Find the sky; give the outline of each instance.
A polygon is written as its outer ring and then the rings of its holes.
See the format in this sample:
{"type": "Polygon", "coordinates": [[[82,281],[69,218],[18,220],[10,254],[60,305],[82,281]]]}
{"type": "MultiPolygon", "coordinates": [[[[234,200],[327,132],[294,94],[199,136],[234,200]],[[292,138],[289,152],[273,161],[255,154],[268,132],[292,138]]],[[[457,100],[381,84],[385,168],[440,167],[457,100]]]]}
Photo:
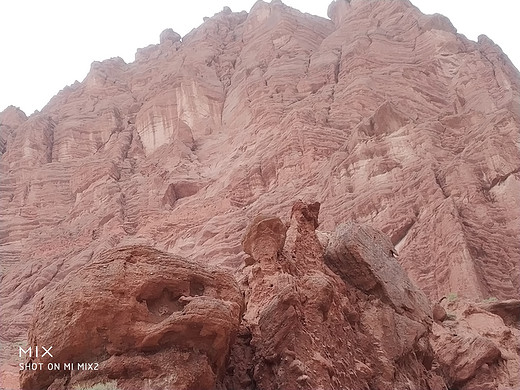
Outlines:
{"type": "MultiPolygon", "coordinates": [[[[137,48],[158,43],[160,33],[167,28],[172,28],[182,36],[200,25],[205,17],[221,11],[224,6],[228,6],[234,11],[249,10],[256,0],[190,0],[186,1],[164,0],[137,1],[133,0],[0,0],[0,112],[9,105],[20,107],[28,115],[43,108],[50,98],[66,86],[85,78],[92,62],[118,56],[132,63],[137,48]]],[[[520,2],[513,0],[410,0],[424,13],[440,13],[448,17],[457,30],[471,40],[477,40],[478,35],[485,34],[503,49],[518,69],[520,69],[520,46],[516,41],[520,35],[520,24],[517,19],[520,14],[520,2]]],[[[327,6],[332,0],[283,0],[284,3],[305,12],[326,17],[327,6]]]]}

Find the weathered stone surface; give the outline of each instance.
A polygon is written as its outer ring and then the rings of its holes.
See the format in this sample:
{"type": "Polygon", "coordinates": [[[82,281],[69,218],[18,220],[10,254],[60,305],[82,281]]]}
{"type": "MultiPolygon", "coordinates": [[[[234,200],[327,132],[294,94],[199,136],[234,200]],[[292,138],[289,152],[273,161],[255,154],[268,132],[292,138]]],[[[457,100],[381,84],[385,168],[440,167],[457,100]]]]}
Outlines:
{"type": "MultiPolygon", "coordinates": [[[[119,58],[94,63],[86,79],[63,89],[41,111],[28,117],[12,108],[0,114],[0,227],[1,282],[0,287],[0,344],[0,366],[16,371],[14,345],[24,343],[37,295],[52,291],[68,274],[84,266],[106,249],[122,245],[151,245],[165,251],[233,270],[243,265],[246,258],[239,243],[249,220],[258,215],[287,215],[297,198],[321,202],[320,231],[330,232],[343,222],[367,223],[388,235],[399,254],[398,260],[413,281],[434,301],[452,292],[471,300],[517,299],[520,292],[520,241],[512,238],[520,236],[520,156],[517,143],[520,125],[520,76],[507,57],[488,37],[480,36],[478,43],[465,39],[443,16],[424,16],[407,1],[335,1],[329,10],[332,21],[304,14],[278,3],[257,2],[250,12],[233,13],[224,9],[177,42],[164,38],[162,43],[138,50],[135,62],[127,64],[119,58]]],[[[285,243],[290,246],[297,236],[288,231],[285,243]]],[[[320,263],[312,256],[307,259],[315,265],[320,263]]]]}
{"type": "Polygon", "coordinates": [[[435,321],[439,321],[440,322],[444,321],[447,317],[447,315],[446,311],[440,304],[436,303],[437,304],[434,304],[432,311],[432,316],[435,321]]]}
{"type": "MultiPolygon", "coordinates": [[[[446,320],[441,324],[434,323],[433,334],[430,338],[431,342],[448,387],[454,387],[465,390],[478,389],[516,389],[520,383],[520,359],[518,351],[520,350],[520,331],[518,327],[518,318],[513,326],[506,325],[501,317],[482,308],[489,304],[476,304],[457,299],[452,301],[443,301],[442,304],[448,313],[446,320]]],[[[507,307],[511,302],[496,302],[492,305],[507,307]]]]}
{"type": "Polygon", "coordinates": [[[516,299],[501,301],[496,300],[496,297],[494,300],[484,301],[477,306],[489,312],[497,315],[501,317],[506,325],[513,326],[520,329],[520,300],[516,299]]]}
{"type": "Polygon", "coordinates": [[[248,229],[243,239],[242,244],[245,253],[249,254],[255,259],[261,260],[266,257],[274,257],[280,253],[285,243],[287,228],[279,218],[275,217],[259,216],[254,219],[253,223],[249,225],[248,229]]]}
{"type": "MultiPolygon", "coordinates": [[[[319,203],[306,204],[299,201],[293,205],[288,229],[277,217],[261,217],[253,219],[245,234],[244,249],[256,260],[253,264],[244,268],[245,277],[243,286],[246,292],[246,310],[241,327],[240,341],[233,346],[230,364],[233,374],[226,377],[225,384],[232,389],[313,388],[371,388],[375,389],[406,388],[441,389],[435,383],[444,383],[431,369],[432,351],[428,344],[431,320],[421,313],[410,311],[409,317],[399,314],[391,302],[375,299],[357,286],[331,272],[323,258],[324,250],[315,233],[318,222],[319,203]],[[250,250],[259,247],[266,250],[250,250]]],[[[357,259],[360,263],[376,261],[362,258],[361,256],[382,256],[386,242],[370,236],[370,244],[377,251],[362,253],[357,259]]],[[[394,292],[394,300],[412,302],[410,306],[422,304],[404,290],[394,292]]],[[[391,290],[385,286],[392,281],[382,280],[382,290],[391,290]]],[[[401,268],[396,261],[393,266],[401,268]]]]}
{"type": "Polygon", "coordinates": [[[170,41],[173,43],[177,42],[181,40],[181,36],[170,28],[165,30],[160,34],[160,44],[170,41]]]}
{"type": "Polygon", "coordinates": [[[7,140],[14,130],[24,122],[27,120],[25,113],[18,108],[13,106],[10,106],[0,113],[0,154],[5,153],[7,140]]]}
{"type": "Polygon", "coordinates": [[[70,275],[50,292],[39,296],[34,321],[29,332],[29,345],[34,351],[36,346],[52,346],[52,355],[29,358],[27,362],[39,364],[64,363],[99,363],[97,372],[87,372],[64,370],[25,370],[21,376],[21,388],[31,390],[43,388],[63,389],[88,380],[117,379],[120,388],[130,388],[213,389],[224,374],[226,358],[237,331],[243,306],[242,297],[233,276],[148,247],[131,246],[102,253],[98,259],[70,275]]]}
{"type": "Polygon", "coordinates": [[[351,223],[339,225],[332,235],[328,243],[325,254],[325,263],[346,282],[351,284],[365,293],[373,295],[389,305],[400,314],[420,319],[425,319],[431,315],[430,305],[424,293],[414,286],[395,258],[396,252],[389,238],[379,231],[370,227],[351,223]]]}

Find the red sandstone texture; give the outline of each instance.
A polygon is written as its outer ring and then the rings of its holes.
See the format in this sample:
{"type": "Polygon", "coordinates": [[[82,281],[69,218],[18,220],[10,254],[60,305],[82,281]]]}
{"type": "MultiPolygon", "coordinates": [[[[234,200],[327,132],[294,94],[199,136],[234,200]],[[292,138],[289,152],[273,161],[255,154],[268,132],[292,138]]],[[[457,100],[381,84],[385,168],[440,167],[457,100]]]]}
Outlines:
{"type": "Polygon", "coordinates": [[[242,244],[248,259],[234,274],[148,247],[135,245],[102,252],[95,260],[66,276],[51,292],[39,296],[28,340],[30,348],[52,345],[52,356],[26,357],[24,364],[74,363],[92,363],[100,365],[96,371],[55,369],[23,370],[20,379],[21,388],[61,390],[116,380],[119,389],[372,389],[422,389],[439,390],[454,386],[460,389],[489,388],[514,388],[520,378],[518,312],[520,301],[487,302],[480,305],[467,305],[452,296],[436,305],[450,313],[434,322],[431,305],[424,293],[414,286],[394,256],[394,249],[388,237],[374,228],[354,223],[340,224],[333,233],[317,232],[320,204],[297,201],[287,223],[274,216],[257,216],[246,229],[242,244]]]}
{"type": "Polygon", "coordinates": [[[243,309],[243,298],[238,285],[233,276],[225,272],[205,267],[148,247],[133,246],[102,253],[99,259],[73,273],[50,293],[40,297],[29,339],[30,346],[52,345],[52,354],[31,359],[35,363],[98,362],[102,365],[98,370],[85,371],[78,375],[70,375],[70,370],[25,370],[20,378],[23,389],[74,387],[76,381],[82,381],[118,378],[128,388],[145,388],[151,377],[156,388],[191,389],[213,388],[217,377],[222,377],[230,344],[236,334],[243,309]]]}
{"type": "Polygon", "coordinates": [[[516,389],[520,383],[520,337],[519,320],[520,300],[514,300],[489,303],[485,302],[477,304],[464,302],[455,297],[450,301],[444,301],[440,304],[446,308],[448,315],[444,322],[433,324],[433,335],[430,340],[440,367],[444,372],[448,388],[452,388],[468,390],[475,389],[516,389]]]}
{"type": "MultiPolygon", "coordinates": [[[[300,201],[295,203],[288,225],[276,217],[258,217],[250,225],[243,239],[244,249],[252,260],[235,275],[241,284],[241,289],[231,274],[143,246],[126,247],[101,253],[98,259],[70,274],[49,294],[40,296],[29,335],[29,343],[33,349],[38,345],[53,345],[53,356],[27,359],[30,363],[69,362],[99,362],[98,371],[42,370],[24,371],[21,377],[22,389],[66,389],[77,385],[117,379],[118,387],[124,389],[150,388],[157,389],[270,389],[401,388],[442,389],[442,372],[433,368],[434,355],[428,339],[433,333],[429,304],[424,294],[410,283],[404,271],[387,250],[389,240],[373,229],[353,224],[340,225],[325,249],[315,233],[320,203],[307,205],[300,201]],[[326,264],[332,256],[336,262],[350,263],[352,271],[363,268],[363,287],[340,271],[333,272],[326,264]],[[386,273],[387,268],[392,270],[390,278],[386,273]]],[[[348,272],[348,268],[339,266],[335,269],[348,272]]]]}
{"type": "MultiPolygon", "coordinates": [[[[230,317],[228,330],[230,357],[226,363],[215,363],[202,352],[186,357],[210,362],[202,377],[226,387],[359,386],[401,385],[408,377],[419,388],[445,383],[463,388],[518,388],[518,346],[508,341],[518,327],[517,301],[520,290],[520,156],[518,142],[520,123],[520,75],[504,54],[484,35],[475,43],[464,38],[442,15],[424,15],[405,0],[378,1],[338,0],[329,6],[329,20],[301,13],[276,1],[270,4],[259,1],[249,13],[232,13],[227,8],[181,39],[171,29],[161,33],[160,44],[138,50],[133,64],[117,58],[94,64],[84,81],[64,88],[39,112],[28,117],[13,106],[0,113],[0,225],[1,282],[0,287],[0,387],[14,387],[18,382],[18,345],[26,345],[29,327],[38,330],[38,316],[67,316],[39,303],[41,299],[68,288],[90,291],[74,274],[89,280],[87,269],[117,255],[101,255],[114,247],[154,248],[234,276],[246,296],[244,317],[237,326],[230,317]],[[483,323],[499,323],[504,336],[489,336],[464,308],[459,315],[445,308],[447,319],[429,326],[427,305],[451,294],[472,307],[493,296],[499,304],[481,308],[483,323]],[[271,216],[287,216],[297,198],[322,204],[312,225],[323,252],[297,235],[271,216]],[[413,339],[395,345],[383,326],[391,321],[413,333],[413,339]],[[372,233],[378,245],[348,249],[349,232],[354,232],[367,244],[372,233]],[[430,357],[430,341],[436,363],[406,363],[414,351],[430,357]],[[405,269],[411,281],[394,283],[396,264],[405,269]],[[303,261],[285,261],[281,272],[276,265],[280,258],[288,259],[287,246],[303,261]],[[274,232],[268,244],[254,245],[264,228],[274,232]],[[301,315],[311,322],[288,326],[283,336],[276,331],[301,315]],[[301,293],[285,297],[284,286],[306,286],[301,293]],[[461,320],[462,334],[452,335],[445,326],[461,320]],[[321,368],[303,349],[315,351],[326,361],[321,368]],[[402,294],[401,287],[416,295],[417,285],[427,295],[423,299],[402,294]],[[344,306],[352,324],[339,331],[344,306]],[[240,243],[249,223],[260,214],[244,242],[245,253],[240,243]],[[350,265],[364,258],[364,267],[354,274],[350,265]],[[358,346],[358,352],[337,344],[338,339],[358,346]],[[465,364],[475,349],[477,363],[465,364]],[[330,331],[315,323],[330,320],[330,331]],[[369,296],[381,305],[363,303],[369,296]],[[348,298],[350,303],[326,305],[348,298]],[[361,322],[364,331],[352,331],[361,322]],[[415,376],[403,366],[417,369],[415,376]],[[283,348],[297,356],[284,355],[283,348]]],[[[182,359],[165,345],[157,359],[182,359]]],[[[136,356],[143,352],[131,342],[125,348],[136,356]]],[[[438,306],[435,319],[445,318],[438,306]]]]}

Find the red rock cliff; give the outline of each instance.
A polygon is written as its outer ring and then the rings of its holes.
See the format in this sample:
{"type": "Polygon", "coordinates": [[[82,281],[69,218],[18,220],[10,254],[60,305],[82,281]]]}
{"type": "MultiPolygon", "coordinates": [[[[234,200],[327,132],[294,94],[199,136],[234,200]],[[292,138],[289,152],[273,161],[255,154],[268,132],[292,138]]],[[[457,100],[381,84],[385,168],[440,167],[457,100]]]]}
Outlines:
{"type": "Polygon", "coordinates": [[[87,265],[106,249],[127,245],[146,245],[234,272],[246,257],[240,243],[248,222],[257,215],[287,215],[295,198],[321,201],[320,230],[331,231],[345,221],[368,223],[387,234],[411,280],[434,301],[453,292],[470,300],[518,298],[520,290],[520,156],[518,142],[520,123],[520,75],[504,54],[484,35],[475,43],[464,38],[442,15],[423,15],[406,0],[378,1],[336,0],[329,8],[330,20],[303,14],[278,2],[257,2],[249,13],[233,13],[226,9],[181,39],[170,30],[161,35],[161,43],[137,51],[135,62],[128,64],[117,58],[94,64],[85,80],[62,89],[41,112],[28,117],[12,107],[0,113],[1,229],[0,342],[11,347],[1,350],[2,363],[11,359],[15,342],[24,343],[37,299],[53,292],[68,275],[87,265]]]}

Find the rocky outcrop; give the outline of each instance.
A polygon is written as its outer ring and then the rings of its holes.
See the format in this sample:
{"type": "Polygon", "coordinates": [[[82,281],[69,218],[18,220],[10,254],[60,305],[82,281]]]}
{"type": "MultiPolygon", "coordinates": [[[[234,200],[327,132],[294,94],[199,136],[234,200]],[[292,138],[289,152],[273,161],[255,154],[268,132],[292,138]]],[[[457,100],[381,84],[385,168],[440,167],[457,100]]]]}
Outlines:
{"type": "Polygon", "coordinates": [[[519,346],[517,323],[506,325],[501,317],[486,310],[514,311],[515,302],[485,302],[479,305],[465,303],[452,296],[435,305],[433,311],[427,298],[409,279],[395,258],[395,249],[383,233],[369,226],[350,222],[339,225],[334,233],[318,232],[320,204],[297,201],[293,206],[288,223],[275,216],[261,215],[253,219],[245,231],[242,242],[243,249],[249,256],[234,274],[145,246],[131,246],[105,251],[94,260],[68,275],[51,293],[39,296],[29,334],[29,347],[34,351],[50,345],[53,353],[28,356],[24,365],[43,365],[40,369],[21,370],[21,389],[66,389],[113,381],[121,389],[235,389],[310,388],[431,389],[513,388],[518,381],[519,346]],[[95,370],[65,368],[65,364],[95,364],[95,370]],[[48,363],[59,367],[48,370],[48,363]]]}
{"type": "Polygon", "coordinates": [[[224,272],[209,268],[148,247],[131,246],[102,253],[98,259],[70,275],[50,293],[40,296],[29,335],[29,346],[34,352],[37,346],[52,346],[52,353],[28,359],[25,364],[43,364],[43,369],[22,371],[20,388],[29,390],[44,389],[68,389],[80,383],[95,383],[116,378],[120,389],[152,388],[157,389],[214,389],[216,384],[224,376],[226,359],[237,332],[243,306],[242,296],[232,276],[224,272]],[[77,365],[83,363],[95,364],[97,369],[89,371],[64,369],[64,363],[77,365]],[[59,369],[46,369],[49,363],[60,365],[59,369]]]}
{"type": "MultiPolygon", "coordinates": [[[[441,389],[442,379],[431,370],[433,353],[428,343],[431,326],[431,314],[426,297],[412,285],[396,261],[387,267],[396,268],[386,279],[378,281],[382,295],[377,291],[363,288],[354,277],[345,277],[346,265],[330,268],[326,260],[329,249],[326,253],[315,232],[318,222],[319,203],[307,204],[300,201],[293,205],[290,222],[287,226],[279,218],[262,216],[253,220],[246,231],[243,242],[244,249],[253,259],[243,270],[243,287],[246,292],[246,309],[239,340],[233,347],[230,363],[231,373],[226,379],[227,388],[234,389],[311,388],[371,388],[375,389],[408,388],[441,389]],[[407,302],[407,314],[402,316],[403,309],[395,302],[407,302]],[[411,289],[394,290],[402,282],[411,289]]],[[[350,261],[349,269],[363,269],[369,265],[386,261],[388,241],[379,231],[376,236],[364,237],[364,231],[377,232],[357,225],[349,237],[350,242],[369,244],[372,249],[353,258],[340,251],[336,252],[337,261],[350,261]]],[[[328,246],[337,247],[344,239],[342,227],[336,233],[328,246]]]]}
{"type": "MultiPolygon", "coordinates": [[[[483,35],[475,43],[458,34],[449,21],[440,15],[424,15],[406,0],[335,1],[329,8],[331,20],[301,13],[278,2],[257,2],[249,13],[223,10],[181,39],[167,29],[158,44],[137,50],[135,62],[126,64],[120,57],[93,63],[87,78],[63,89],[39,112],[28,117],[12,107],[0,114],[0,203],[0,274],[0,343],[0,370],[18,371],[12,348],[24,343],[37,297],[50,293],[69,276],[108,249],[128,245],[147,245],[234,272],[245,260],[253,265],[274,264],[243,253],[240,241],[250,220],[258,215],[287,215],[295,198],[321,202],[320,231],[334,232],[340,223],[368,224],[388,235],[410,280],[435,302],[453,292],[472,302],[495,296],[499,301],[518,299],[520,282],[520,241],[512,239],[520,234],[520,154],[518,150],[520,75],[499,47],[483,35]]],[[[365,265],[370,284],[386,281],[373,264],[365,265]]],[[[284,228],[274,221],[265,223],[275,236],[284,228]]],[[[376,295],[378,300],[394,298],[393,287],[376,295]]],[[[288,230],[284,246],[297,237],[288,230]]],[[[393,306],[409,305],[404,299],[393,306]]],[[[318,234],[321,243],[328,237],[318,234]]]]}
{"type": "Polygon", "coordinates": [[[6,149],[7,140],[12,134],[14,130],[27,120],[25,113],[18,108],[13,106],[10,106],[0,113],[0,155],[4,153],[6,149]]]}
{"type": "Polygon", "coordinates": [[[397,253],[388,237],[379,231],[370,227],[351,223],[339,225],[326,246],[325,260],[326,264],[347,282],[352,284],[363,292],[377,296],[380,300],[388,304],[398,313],[423,320],[431,314],[430,305],[425,295],[410,282],[406,274],[399,265],[396,259],[397,253]]]}
{"type": "Polygon", "coordinates": [[[477,389],[516,389],[520,383],[520,333],[517,315],[515,322],[507,324],[504,319],[488,310],[492,310],[496,307],[510,307],[512,302],[498,302],[477,304],[465,302],[456,298],[449,301],[442,301],[448,315],[443,324],[434,324],[431,342],[448,387],[464,390],[477,389]]]}
{"type": "Polygon", "coordinates": [[[496,315],[500,316],[506,325],[515,327],[520,329],[520,300],[515,299],[511,300],[499,301],[495,298],[493,298],[484,301],[477,306],[481,308],[496,315]]]}
{"type": "MultiPolygon", "coordinates": [[[[324,257],[326,253],[315,232],[318,222],[319,203],[307,204],[300,201],[293,205],[290,222],[286,224],[276,217],[259,216],[252,221],[244,234],[243,247],[253,260],[236,275],[241,281],[240,289],[231,274],[145,246],[130,246],[103,252],[96,259],[70,274],[50,294],[40,295],[29,334],[29,346],[34,352],[38,346],[52,346],[52,353],[29,357],[23,364],[42,365],[43,369],[21,371],[21,389],[64,389],[115,380],[119,389],[182,389],[363,388],[441,389],[442,378],[432,370],[433,352],[428,343],[432,323],[426,298],[414,288],[396,261],[389,266],[396,268],[393,274],[379,281],[379,290],[368,290],[340,272],[344,267],[329,268],[324,257]],[[64,363],[96,364],[97,370],[64,370],[64,363]],[[393,289],[399,282],[409,287],[398,291],[393,289]],[[49,364],[60,365],[60,369],[46,370],[49,364]],[[406,302],[407,307],[395,303],[406,302]]],[[[371,249],[352,258],[340,251],[335,252],[336,259],[351,262],[350,266],[362,269],[385,260],[388,241],[381,232],[357,225],[350,233],[347,246],[354,242],[368,244],[371,249]]],[[[337,248],[345,230],[341,227],[331,239],[329,247],[337,248]]]]}

